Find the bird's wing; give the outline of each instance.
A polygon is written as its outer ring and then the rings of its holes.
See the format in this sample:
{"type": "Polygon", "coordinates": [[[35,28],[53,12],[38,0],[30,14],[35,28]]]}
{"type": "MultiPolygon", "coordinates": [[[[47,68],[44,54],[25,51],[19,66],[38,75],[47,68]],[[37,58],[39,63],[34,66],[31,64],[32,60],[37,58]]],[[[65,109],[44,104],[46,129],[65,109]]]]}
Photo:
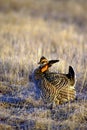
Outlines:
{"type": "Polygon", "coordinates": [[[48,73],[50,74],[46,74],[46,77],[51,84],[53,84],[54,87],[55,85],[55,87],[58,91],[58,97],[57,98],[59,99],[60,103],[61,104],[68,101],[74,100],[76,96],[76,92],[74,86],[72,86],[69,84],[69,80],[65,74],[55,73],[48,73]]]}
{"type": "Polygon", "coordinates": [[[67,77],[65,75],[57,73],[55,73],[49,72],[51,73],[46,73],[45,76],[46,79],[59,90],[60,90],[68,85],[68,81],[69,82],[67,77]]]}
{"type": "Polygon", "coordinates": [[[62,101],[66,99],[66,101],[73,100],[74,100],[76,96],[76,92],[75,89],[72,89],[68,87],[64,89],[61,89],[59,93],[59,94],[61,98],[62,101]]]}

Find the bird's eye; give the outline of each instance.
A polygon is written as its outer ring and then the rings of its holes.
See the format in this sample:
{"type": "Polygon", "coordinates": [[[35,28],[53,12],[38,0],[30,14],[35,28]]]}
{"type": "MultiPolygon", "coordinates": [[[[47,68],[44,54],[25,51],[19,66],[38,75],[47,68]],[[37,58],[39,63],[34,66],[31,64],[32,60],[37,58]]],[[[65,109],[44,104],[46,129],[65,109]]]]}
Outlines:
{"type": "Polygon", "coordinates": [[[46,62],[42,61],[42,65],[43,64],[46,62]]]}

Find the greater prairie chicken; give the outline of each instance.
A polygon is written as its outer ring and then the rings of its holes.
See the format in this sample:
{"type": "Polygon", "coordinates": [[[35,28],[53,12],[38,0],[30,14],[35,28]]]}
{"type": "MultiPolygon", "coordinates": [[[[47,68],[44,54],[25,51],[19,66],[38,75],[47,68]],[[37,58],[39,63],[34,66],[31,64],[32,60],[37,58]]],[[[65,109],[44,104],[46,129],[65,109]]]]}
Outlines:
{"type": "Polygon", "coordinates": [[[44,56],[42,56],[39,63],[40,65],[39,67],[34,70],[33,75],[33,80],[37,87],[38,88],[39,88],[43,101],[46,103],[58,105],[59,104],[64,104],[62,103],[67,102],[75,99],[76,92],[75,89],[75,74],[73,69],[70,65],[69,67],[69,71],[68,74],[64,74],[60,73],[52,72],[49,71],[49,67],[50,67],[55,63],[60,61],[58,60],[52,60],[48,61],[44,56]]]}

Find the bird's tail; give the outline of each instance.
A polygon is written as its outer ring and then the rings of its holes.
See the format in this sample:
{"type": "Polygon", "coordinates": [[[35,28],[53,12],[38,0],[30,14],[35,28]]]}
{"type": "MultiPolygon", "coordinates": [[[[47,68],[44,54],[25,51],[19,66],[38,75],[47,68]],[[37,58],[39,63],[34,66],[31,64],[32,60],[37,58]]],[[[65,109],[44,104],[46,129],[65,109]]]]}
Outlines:
{"type": "Polygon", "coordinates": [[[69,67],[68,78],[70,79],[71,83],[71,85],[74,85],[75,81],[75,74],[74,70],[70,65],[69,67]]]}

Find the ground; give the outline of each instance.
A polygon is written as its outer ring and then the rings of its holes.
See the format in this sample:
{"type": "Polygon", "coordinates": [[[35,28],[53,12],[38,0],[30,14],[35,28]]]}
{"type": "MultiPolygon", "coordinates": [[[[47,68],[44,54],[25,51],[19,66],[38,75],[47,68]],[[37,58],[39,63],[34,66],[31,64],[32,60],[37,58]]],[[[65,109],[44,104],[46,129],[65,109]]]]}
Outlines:
{"type": "Polygon", "coordinates": [[[79,0],[47,0],[36,0],[38,1],[30,0],[23,0],[19,1],[15,0],[1,0],[0,3],[0,129],[3,130],[35,130],[33,129],[40,130],[87,130],[87,59],[87,16],[86,11],[87,13],[87,2],[84,0],[83,1],[79,0]],[[58,106],[54,109],[50,109],[45,106],[41,98],[37,98],[36,89],[31,77],[32,72],[38,65],[37,63],[42,55],[50,59],[57,59],[61,60],[50,69],[53,71],[67,73],[68,71],[69,65],[73,66],[76,76],[76,86],[75,84],[77,98],[75,101],[58,106]]]}

